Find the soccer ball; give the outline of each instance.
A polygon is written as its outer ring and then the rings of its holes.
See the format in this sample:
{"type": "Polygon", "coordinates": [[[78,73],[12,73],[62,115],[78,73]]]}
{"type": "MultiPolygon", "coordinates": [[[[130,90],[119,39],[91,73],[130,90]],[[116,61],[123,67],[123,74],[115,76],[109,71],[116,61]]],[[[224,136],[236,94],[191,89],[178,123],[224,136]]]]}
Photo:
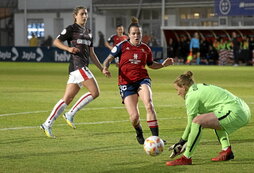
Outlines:
{"type": "Polygon", "coordinates": [[[156,156],[163,152],[164,147],[164,143],[162,139],[159,138],[161,137],[155,136],[151,136],[147,138],[144,143],[144,149],[147,154],[151,156],[156,156]]]}

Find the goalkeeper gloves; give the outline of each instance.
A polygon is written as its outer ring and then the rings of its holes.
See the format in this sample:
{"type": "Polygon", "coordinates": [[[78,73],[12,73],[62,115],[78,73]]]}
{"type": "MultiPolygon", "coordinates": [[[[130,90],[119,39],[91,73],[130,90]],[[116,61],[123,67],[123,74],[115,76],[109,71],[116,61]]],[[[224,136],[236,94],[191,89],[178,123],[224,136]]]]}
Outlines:
{"type": "Polygon", "coordinates": [[[180,139],[180,141],[175,144],[173,144],[173,145],[169,147],[169,151],[172,150],[173,150],[170,156],[168,157],[173,158],[176,156],[181,154],[185,151],[187,143],[187,141],[182,139],[180,139]]]}

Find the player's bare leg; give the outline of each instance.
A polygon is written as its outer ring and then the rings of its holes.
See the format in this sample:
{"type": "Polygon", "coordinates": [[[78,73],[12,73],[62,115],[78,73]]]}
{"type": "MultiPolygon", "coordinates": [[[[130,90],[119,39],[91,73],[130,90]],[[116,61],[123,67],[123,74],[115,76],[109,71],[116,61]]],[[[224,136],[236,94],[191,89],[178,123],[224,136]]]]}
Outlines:
{"type": "MultiPolygon", "coordinates": [[[[66,121],[68,125],[74,129],[76,128],[75,124],[74,123],[74,117],[77,112],[89,103],[99,96],[99,88],[97,82],[94,78],[92,78],[85,81],[83,81],[82,85],[87,88],[89,92],[86,93],[79,98],[79,99],[73,106],[70,110],[70,111],[64,114],[63,116],[66,121]]],[[[78,90],[79,90],[79,86],[77,85],[76,85],[78,88],[75,89],[78,90]]]]}
{"type": "Polygon", "coordinates": [[[140,97],[143,102],[146,109],[147,115],[147,122],[149,127],[151,131],[153,136],[159,136],[159,129],[157,121],[156,113],[154,107],[152,99],[152,92],[150,86],[145,84],[142,84],[138,92],[140,97]]]}
{"type": "Polygon", "coordinates": [[[136,137],[139,144],[144,144],[144,140],[142,127],[140,123],[140,117],[138,107],[138,95],[136,94],[132,95],[130,95],[125,98],[124,101],[126,109],[130,117],[130,121],[131,121],[133,127],[135,128],[137,136],[136,137]]]}

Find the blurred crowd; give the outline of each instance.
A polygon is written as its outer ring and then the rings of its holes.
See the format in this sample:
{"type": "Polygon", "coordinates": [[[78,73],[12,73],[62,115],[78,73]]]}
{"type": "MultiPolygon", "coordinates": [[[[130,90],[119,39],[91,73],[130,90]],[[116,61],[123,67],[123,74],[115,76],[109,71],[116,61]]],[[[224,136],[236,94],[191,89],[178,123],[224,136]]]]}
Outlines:
{"type": "MultiPolygon", "coordinates": [[[[197,64],[196,59],[193,59],[191,64],[215,65],[232,65],[236,66],[241,65],[253,65],[254,61],[254,37],[236,37],[234,32],[231,39],[225,38],[207,39],[209,38],[201,37],[199,40],[199,48],[200,58],[197,64]]],[[[171,38],[169,38],[167,46],[167,57],[174,57],[176,64],[188,64],[187,58],[190,53],[190,39],[184,36],[178,41],[174,40],[171,38]]]]}

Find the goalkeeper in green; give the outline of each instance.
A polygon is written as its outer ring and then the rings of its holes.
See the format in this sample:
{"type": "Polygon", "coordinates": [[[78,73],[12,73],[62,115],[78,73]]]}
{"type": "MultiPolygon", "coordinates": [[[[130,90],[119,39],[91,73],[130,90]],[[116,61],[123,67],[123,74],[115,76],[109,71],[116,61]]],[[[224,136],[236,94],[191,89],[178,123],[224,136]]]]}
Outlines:
{"type": "Polygon", "coordinates": [[[232,151],[228,136],[230,134],[236,130],[246,125],[249,121],[251,117],[250,109],[246,103],[242,100],[228,91],[222,88],[213,85],[203,84],[196,84],[192,78],[193,73],[189,71],[181,75],[174,81],[174,85],[179,95],[185,99],[185,103],[187,111],[188,119],[188,123],[182,136],[179,142],[171,146],[168,150],[172,150],[171,158],[183,153],[183,156],[178,159],[171,161],[166,162],[166,166],[185,165],[192,165],[192,160],[191,158],[194,151],[200,140],[203,128],[207,128],[214,129],[219,141],[222,146],[222,150],[217,157],[210,159],[213,161],[225,161],[233,159],[234,155],[232,151]]]}

